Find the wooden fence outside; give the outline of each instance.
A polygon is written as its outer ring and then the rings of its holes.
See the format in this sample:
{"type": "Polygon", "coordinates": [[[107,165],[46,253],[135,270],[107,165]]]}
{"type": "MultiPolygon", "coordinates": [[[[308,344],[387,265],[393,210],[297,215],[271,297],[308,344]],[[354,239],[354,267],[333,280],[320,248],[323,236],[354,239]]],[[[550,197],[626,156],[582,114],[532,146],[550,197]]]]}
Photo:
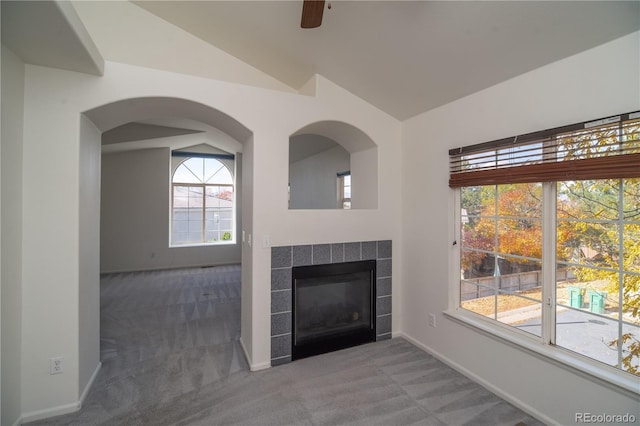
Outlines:
{"type": "MultiPolygon", "coordinates": [[[[465,279],[461,281],[461,301],[469,300],[484,297],[495,295],[496,288],[503,291],[512,292],[516,292],[536,288],[542,285],[542,271],[531,271],[528,272],[504,275],[497,277],[486,277],[470,279],[465,279]]],[[[556,270],[556,281],[562,281],[572,280],[576,278],[570,270],[556,270]]]]}

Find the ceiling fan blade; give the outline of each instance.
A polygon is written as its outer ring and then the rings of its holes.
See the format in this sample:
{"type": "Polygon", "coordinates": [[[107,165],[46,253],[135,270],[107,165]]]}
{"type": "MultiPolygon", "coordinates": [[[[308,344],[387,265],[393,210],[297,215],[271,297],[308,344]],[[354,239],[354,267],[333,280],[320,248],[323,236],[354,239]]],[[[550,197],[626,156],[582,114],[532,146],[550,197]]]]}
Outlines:
{"type": "Polygon", "coordinates": [[[303,0],[303,6],[301,22],[301,28],[315,28],[321,26],[325,2],[324,0],[303,0]]]}

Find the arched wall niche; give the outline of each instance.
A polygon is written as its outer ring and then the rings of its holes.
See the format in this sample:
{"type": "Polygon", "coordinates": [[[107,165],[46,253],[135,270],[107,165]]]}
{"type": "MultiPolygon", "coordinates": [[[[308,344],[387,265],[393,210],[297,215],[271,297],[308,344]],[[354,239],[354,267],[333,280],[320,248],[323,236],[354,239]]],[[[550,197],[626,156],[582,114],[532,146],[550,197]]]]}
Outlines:
{"type": "Polygon", "coordinates": [[[376,209],[378,205],[378,146],[365,132],[350,124],[338,121],[320,121],[305,126],[292,134],[289,139],[289,209],[343,209],[340,174],[350,171],[351,183],[351,209],[376,209]]]}

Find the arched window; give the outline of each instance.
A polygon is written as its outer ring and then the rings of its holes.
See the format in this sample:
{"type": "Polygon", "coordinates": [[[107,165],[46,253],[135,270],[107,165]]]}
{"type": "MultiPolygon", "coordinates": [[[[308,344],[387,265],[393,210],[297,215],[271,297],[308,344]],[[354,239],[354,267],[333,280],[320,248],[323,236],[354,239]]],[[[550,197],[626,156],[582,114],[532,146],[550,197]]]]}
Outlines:
{"type": "Polygon", "coordinates": [[[172,216],[171,246],[215,244],[235,241],[234,223],[235,219],[234,181],[232,173],[226,165],[220,160],[212,158],[189,157],[176,168],[172,178],[172,216]]]}

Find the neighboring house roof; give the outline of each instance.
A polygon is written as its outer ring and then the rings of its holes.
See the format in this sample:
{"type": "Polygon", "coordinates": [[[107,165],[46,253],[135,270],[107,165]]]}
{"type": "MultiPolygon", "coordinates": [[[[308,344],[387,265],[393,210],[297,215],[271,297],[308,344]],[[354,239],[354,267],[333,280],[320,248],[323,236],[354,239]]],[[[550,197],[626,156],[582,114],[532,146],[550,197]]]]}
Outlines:
{"type": "MultiPolygon", "coordinates": [[[[201,187],[174,186],[173,208],[203,208],[203,201],[201,187]]],[[[228,209],[233,207],[233,192],[227,188],[222,187],[220,192],[216,192],[206,196],[207,207],[228,209]]]]}

